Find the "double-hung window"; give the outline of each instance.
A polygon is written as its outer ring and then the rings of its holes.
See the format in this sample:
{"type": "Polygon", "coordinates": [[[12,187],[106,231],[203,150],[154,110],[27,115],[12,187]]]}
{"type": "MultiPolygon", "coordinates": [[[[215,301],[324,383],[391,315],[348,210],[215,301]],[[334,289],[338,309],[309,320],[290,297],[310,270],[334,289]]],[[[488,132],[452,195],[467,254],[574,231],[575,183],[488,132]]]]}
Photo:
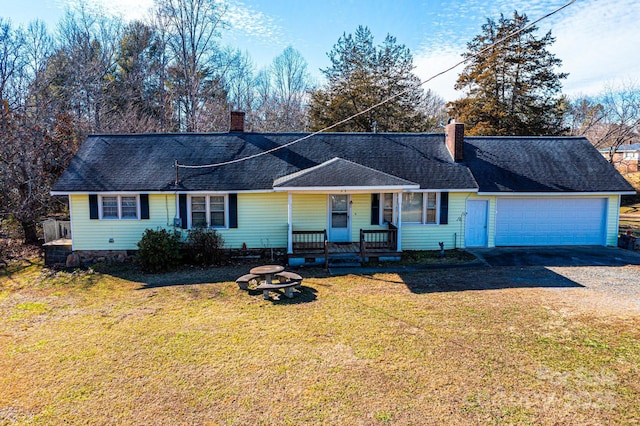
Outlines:
{"type": "Polygon", "coordinates": [[[190,197],[191,224],[189,225],[193,228],[224,228],[228,227],[227,210],[227,195],[198,195],[190,197]]]}
{"type": "Polygon", "coordinates": [[[439,194],[434,192],[410,192],[402,194],[402,215],[401,219],[403,224],[438,224],[438,212],[439,194]]]}
{"type": "Polygon", "coordinates": [[[381,223],[386,224],[394,224],[393,218],[394,214],[394,193],[384,193],[381,200],[382,206],[381,205],[382,219],[381,223]]]}
{"type": "Polygon", "coordinates": [[[116,220],[120,219],[125,220],[136,220],[140,218],[139,201],[138,197],[135,195],[101,195],[99,205],[100,219],[111,220],[116,220]]]}

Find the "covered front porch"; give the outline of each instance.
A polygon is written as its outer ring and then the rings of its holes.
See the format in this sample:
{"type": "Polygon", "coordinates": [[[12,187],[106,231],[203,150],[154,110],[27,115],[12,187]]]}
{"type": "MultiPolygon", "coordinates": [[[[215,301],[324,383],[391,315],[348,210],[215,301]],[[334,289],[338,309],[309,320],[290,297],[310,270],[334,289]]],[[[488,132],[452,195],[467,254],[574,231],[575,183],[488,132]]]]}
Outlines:
{"type": "Polygon", "coordinates": [[[359,229],[359,240],[354,242],[329,242],[327,230],[292,231],[292,249],[288,254],[289,264],[321,263],[327,268],[331,259],[351,259],[356,258],[363,263],[374,258],[385,258],[394,259],[400,256],[398,233],[398,228],[390,223],[388,229],[359,229]]]}
{"type": "Polygon", "coordinates": [[[288,237],[287,252],[290,263],[324,262],[326,266],[333,256],[359,256],[363,262],[369,257],[398,257],[401,250],[401,233],[402,192],[419,189],[419,184],[340,158],[335,158],[316,166],[278,179],[274,183],[274,190],[288,193],[288,237]]]}

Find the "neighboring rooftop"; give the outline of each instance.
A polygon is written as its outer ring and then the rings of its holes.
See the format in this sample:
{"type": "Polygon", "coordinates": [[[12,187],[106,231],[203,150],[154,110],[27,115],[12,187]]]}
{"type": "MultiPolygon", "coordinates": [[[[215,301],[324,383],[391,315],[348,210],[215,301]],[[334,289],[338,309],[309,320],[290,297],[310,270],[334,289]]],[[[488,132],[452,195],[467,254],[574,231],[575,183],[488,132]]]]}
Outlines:
{"type": "MultiPolygon", "coordinates": [[[[621,145],[615,149],[618,152],[639,151],[640,151],[640,143],[637,143],[633,144],[621,145]]],[[[599,150],[600,152],[609,153],[612,148],[613,147],[609,147],[607,148],[603,148],[599,150]]]]}

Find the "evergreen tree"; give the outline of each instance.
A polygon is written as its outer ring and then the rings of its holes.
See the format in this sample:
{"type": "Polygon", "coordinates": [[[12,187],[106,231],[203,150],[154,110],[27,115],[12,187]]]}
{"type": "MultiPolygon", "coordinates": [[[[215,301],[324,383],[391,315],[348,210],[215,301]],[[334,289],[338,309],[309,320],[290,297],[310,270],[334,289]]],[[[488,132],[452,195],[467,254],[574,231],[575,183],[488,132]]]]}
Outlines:
{"type": "Polygon", "coordinates": [[[563,103],[560,94],[562,81],[568,74],[555,72],[562,62],[547,50],[555,41],[550,31],[541,38],[536,37],[536,25],[528,28],[494,46],[496,42],[528,25],[528,17],[515,11],[512,19],[501,16],[498,22],[490,19],[482,26],[482,33],[467,44],[468,51],[462,55],[470,60],[457,80],[455,89],[466,91],[466,96],[448,104],[450,115],[467,125],[467,133],[473,135],[556,135],[563,132],[563,103]]]}
{"type": "MultiPolygon", "coordinates": [[[[340,121],[396,95],[394,99],[335,128],[336,131],[371,132],[375,126],[378,131],[397,131],[404,132],[429,130],[435,125],[437,112],[429,110],[436,96],[429,91],[425,93],[421,87],[419,78],[413,74],[413,58],[409,49],[403,45],[397,44],[396,38],[388,34],[381,46],[375,46],[371,32],[367,27],[359,26],[354,34],[343,34],[328,55],[332,64],[329,68],[322,70],[328,81],[325,87],[319,88],[311,93],[309,114],[311,130],[318,130],[340,121]]],[[[442,106],[442,100],[436,103],[442,106]]]]}

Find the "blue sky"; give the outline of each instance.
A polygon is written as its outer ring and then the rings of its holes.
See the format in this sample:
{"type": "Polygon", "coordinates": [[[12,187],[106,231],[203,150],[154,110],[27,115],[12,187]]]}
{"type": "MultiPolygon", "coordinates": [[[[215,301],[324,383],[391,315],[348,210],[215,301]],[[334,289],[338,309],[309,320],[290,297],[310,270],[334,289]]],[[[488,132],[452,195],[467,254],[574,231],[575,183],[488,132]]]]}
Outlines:
{"type": "MultiPolygon", "coordinates": [[[[500,13],[511,14],[515,9],[534,20],[564,4],[569,0],[460,0],[455,2],[442,0],[221,0],[230,5],[226,19],[231,27],[224,32],[223,43],[248,51],[258,68],[267,65],[290,44],[304,55],[315,78],[321,79],[320,69],[330,65],[326,54],[344,32],[351,33],[360,25],[367,25],[372,31],[376,42],[381,42],[388,32],[413,51],[417,75],[424,80],[459,61],[468,41],[478,34],[487,17],[498,18],[500,13]]],[[[640,39],[640,0],[579,0],[553,17],[540,23],[540,35],[550,29],[557,40],[551,49],[563,62],[562,71],[571,73],[564,83],[564,92],[572,96],[596,94],[608,86],[628,82],[640,83],[640,55],[637,50],[640,39]]],[[[20,25],[36,18],[42,19],[53,29],[67,6],[78,0],[0,0],[0,16],[20,25]]],[[[120,13],[129,19],[141,17],[154,0],[85,0],[91,3],[101,3],[108,11],[120,13]]],[[[461,67],[426,85],[447,100],[452,100],[462,95],[452,89],[461,67]]]]}

